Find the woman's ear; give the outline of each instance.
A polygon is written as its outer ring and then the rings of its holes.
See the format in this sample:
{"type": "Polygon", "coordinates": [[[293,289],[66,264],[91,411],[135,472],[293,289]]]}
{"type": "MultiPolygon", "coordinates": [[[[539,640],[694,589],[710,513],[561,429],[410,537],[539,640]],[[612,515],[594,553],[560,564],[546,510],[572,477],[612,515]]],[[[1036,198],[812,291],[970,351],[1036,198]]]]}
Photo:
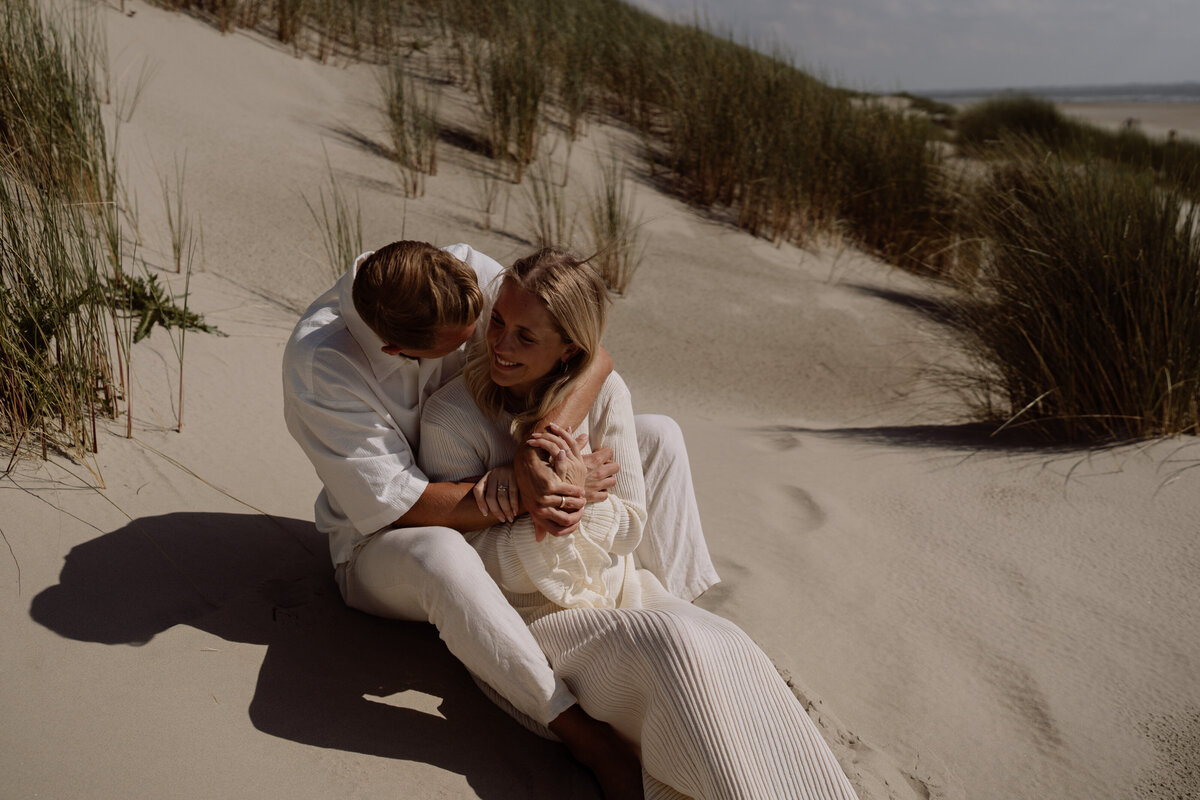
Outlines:
{"type": "Polygon", "coordinates": [[[569,344],[566,348],[561,359],[562,363],[566,364],[570,360],[576,356],[580,351],[580,348],[574,344],[569,344]]]}

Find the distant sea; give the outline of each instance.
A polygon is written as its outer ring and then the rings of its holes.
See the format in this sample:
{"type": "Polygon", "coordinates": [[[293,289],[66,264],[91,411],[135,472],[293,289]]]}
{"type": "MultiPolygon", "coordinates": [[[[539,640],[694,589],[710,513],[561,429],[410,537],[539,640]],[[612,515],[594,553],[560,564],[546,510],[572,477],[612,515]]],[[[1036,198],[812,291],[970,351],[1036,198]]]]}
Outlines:
{"type": "Polygon", "coordinates": [[[1004,95],[1032,95],[1057,103],[1111,103],[1116,104],[1139,103],[1200,103],[1200,81],[1168,84],[1138,84],[1009,88],[946,90],[913,93],[956,105],[966,105],[1004,95]]]}

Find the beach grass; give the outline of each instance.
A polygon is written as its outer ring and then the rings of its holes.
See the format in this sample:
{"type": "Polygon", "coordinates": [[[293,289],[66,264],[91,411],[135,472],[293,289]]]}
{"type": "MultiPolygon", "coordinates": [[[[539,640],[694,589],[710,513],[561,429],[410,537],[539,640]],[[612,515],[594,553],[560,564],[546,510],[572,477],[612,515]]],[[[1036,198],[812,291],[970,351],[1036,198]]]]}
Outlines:
{"type": "Polygon", "coordinates": [[[678,40],[670,79],[672,103],[666,110],[666,163],[688,198],[702,207],[729,207],[735,211],[739,226],[756,235],[804,245],[814,234],[837,228],[864,248],[906,268],[929,273],[939,268],[929,257],[943,248],[943,231],[936,213],[941,152],[931,143],[927,121],[898,113],[878,102],[855,100],[790,65],[781,53],[770,57],[696,30],[678,40]]]}
{"type": "Polygon", "coordinates": [[[538,29],[540,25],[535,18],[523,18],[517,25],[499,28],[485,46],[482,64],[476,72],[478,78],[475,87],[493,157],[511,160],[514,166],[515,180],[520,184],[526,169],[536,157],[550,83],[545,56],[545,38],[538,29]]]}
{"type": "MultiPolygon", "coordinates": [[[[0,244],[0,436],[9,451],[8,470],[24,454],[66,453],[83,461],[98,448],[97,419],[115,416],[122,398],[128,415],[131,408],[131,347],[155,325],[205,328],[199,316],[182,309],[152,277],[132,276],[127,269],[136,262],[137,239],[127,228],[136,222],[122,201],[115,142],[122,109],[117,109],[111,135],[102,116],[97,79],[107,46],[94,18],[85,8],[64,12],[27,0],[10,0],[0,10],[0,244]]],[[[175,222],[183,224],[182,175],[179,171],[175,188],[164,188],[164,200],[175,199],[175,222]]],[[[173,228],[172,239],[190,248],[190,230],[173,228]]]]}
{"type": "Polygon", "coordinates": [[[999,96],[974,105],[958,114],[955,123],[958,146],[976,155],[987,156],[1002,144],[1007,138],[1020,137],[1052,147],[1064,147],[1076,138],[1078,125],[1062,114],[1054,104],[1049,101],[1029,95],[999,96]]]}
{"type": "Polygon", "coordinates": [[[1160,181],[1177,187],[1196,199],[1200,199],[1200,142],[1175,138],[1153,139],[1131,125],[1114,132],[1067,116],[1049,101],[1027,95],[1016,95],[995,98],[973,105],[958,115],[955,122],[958,145],[971,155],[987,158],[1009,158],[1009,144],[1016,139],[1021,147],[1033,143],[1055,154],[1079,161],[1101,159],[1138,170],[1151,171],[1160,181]]]}
{"type": "MultiPolygon", "coordinates": [[[[609,0],[495,0],[427,0],[355,2],[333,15],[321,2],[297,5],[291,0],[275,7],[277,29],[336,30],[332,37],[353,51],[371,24],[406,25],[409,42],[425,36],[448,38],[447,51],[457,54],[455,81],[470,86],[476,97],[482,131],[494,158],[509,162],[520,184],[551,122],[563,128],[569,143],[579,136],[589,114],[604,115],[633,127],[641,137],[650,173],[700,208],[730,211],[738,225],[756,235],[803,244],[814,234],[835,228],[867,249],[908,269],[936,273],[949,236],[939,207],[940,156],[928,121],[830,86],[795,66],[784,52],[763,53],[709,30],[701,20],[692,25],[671,24],[628,4],[609,0]]],[[[394,43],[389,60],[405,37],[395,31],[380,38],[394,43]]]]}
{"type": "Polygon", "coordinates": [[[590,239],[591,263],[610,290],[618,294],[625,293],[635,272],[641,263],[645,248],[641,218],[637,211],[633,190],[626,175],[626,168],[622,159],[614,153],[606,159],[600,159],[596,172],[598,179],[588,200],[586,219],[590,239]]]}
{"type": "MultiPolygon", "coordinates": [[[[953,115],[947,108],[908,97],[906,107],[835,87],[797,67],[784,51],[761,52],[697,23],[671,24],[619,0],[398,0],[349,3],[339,19],[292,0],[262,13],[262,25],[297,8],[297,48],[309,47],[314,31],[339,25],[336,39],[354,50],[370,20],[387,20],[388,33],[372,36],[392,48],[381,61],[397,58],[397,48],[424,49],[429,37],[446,39],[448,79],[475,92],[482,139],[518,184],[534,173],[523,190],[532,210],[532,238],[539,244],[567,244],[563,194],[537,155],[551,135],[575,141],[591,116],[628,127],[638,138],[646,173],[659,187],[761,238],[804,245],[829,232],[910,271],[963,282],[971,297],[962,304],[960,325],[984,371],[972,381],[987,415],[1064,438],[1150,435],[1195,430],[1196,380],[1190,353],[1200,351],[1186,311],[1194,316],[1194,211],[1183,200],[1200,195],[1200,148],[1189,141],[1155,141],[1134,130],[1107,132],[1067,118],[1049,104],[1029,98],[1001,98],[953,115]],[[934,121],[952,120],[960,153],[996,165],[988,180],[964,180],[965,169],[947,166],[945,135],[934,121]]],[[[483,212],[490,226],[492,199],[483,212]]]]}
{"type": "Polygon", "coordinates": [[[1038,145],[1028,144],[1027,155],[996,165],[985,189],[976,195],[973,218],[987,242],[987,252],[976,290],[958,308],[958,320],[980,365],[976,395],[986,416],[1060,440],[1144,437],[1200,431],[1200,217],[1194,204],[1177,189],[1164,188],[1147,171],[1113,167],[1101,161],[1082,163],[1043,154],[1038,145]]]}
{"type": "Polygon", "coordinates": [[[169,176],[162,177],[160,182],[172,253],[172,257],[176,273],[182,272],[185,262],[190,266],[195,252],[196,240],[192,218],[186,204],[184,189],[186,169],[186,153],[182,162],[176,161],[174,180],[169,176]]]}
{"type": "Polygon", "coordinates": [[[328,184],[319,188],[316,203],[304,196],[304,201],[321,235],[329,275],[334,280],[340,277],[365,249],[362,227],[361,209],[357,195],[351,198],[339,182],[327,156],[328,184]]]}
{"type": "Polygon", "coordinates": [[[549,247],[570,250],[577,217],[576,210],[567,196],[564,185],[558,178],[560,168],[554,158],[554,151],[544,145],[533,162],[522,187],[529,238],[539,248],[549,247]]]}
{"type": "Polygon", "coordinates": [[[395,58],[383,73],[381,88],[388,132],[390,137],[393,156],[400,171],[401,185],[407,197],[418,197],[424,194],[425,176],[437,173],[437,149],[440,128],[438,119],[439,95],[435,85],[418,86],[417,80],[400,58],[395,58]]]}
{"type": "Polygon", "coordinates": [[[82,455],[96,448],[95,417],[114,413],[118,392],[108,357],[113,310],[106,301],[106,289],[120,274],[120,237],[111,234],[116,214],[107,204],[115,177],[92,75],[103,44],[88,20],[51,18],[34,3],[17,1],[4,4],[0,37],[0,84],[6,88],[0,94],[0,285],[0,415],[0,431],[16,455],[26,446],[45,453],[50,447],[82,455]]]}
{"type": "Polygon", "coordinates": [[[505,176],[489,168],[475,169],[472,175],[472,190],[470,194],[470,199],[474,207],[480,214],[482,229],[486,231],[492,230],[493,216],[501,199],[501,193],[505,195],[505,205],[512,185],[505,176]]]}

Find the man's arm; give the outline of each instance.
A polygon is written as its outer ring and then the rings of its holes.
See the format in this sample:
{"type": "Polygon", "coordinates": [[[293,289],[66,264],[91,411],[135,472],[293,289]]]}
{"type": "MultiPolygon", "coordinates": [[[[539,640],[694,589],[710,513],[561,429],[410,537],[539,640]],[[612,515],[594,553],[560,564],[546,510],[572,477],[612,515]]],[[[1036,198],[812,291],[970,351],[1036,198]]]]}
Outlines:
{"type": "Polygon", "coordinates": [[[563,402],[548,413],[546,417],[538,421],[531,433],[543,431],[550,422],[564,428],[574,430],[586,419],[603,385],[614,368],[614,363],[608,351],[601,347],[590,365],[577,382],[575,387],[563,402]]]}
{"type": "MultiPolygon", "coordinates": [[[[615,481],[614,477],[619,467],[612,460],[611,450],[605,448],[587,456],[589,469],[587,486],[580,487],[561,481],[544,459],[542,451],[522,444],[515,455],[513,467],[525,508],[531,514],[540,537],[542,530],[556,536],[570,533],[578,526],[583,506],[604,497],[615,481]]],[[[535,426],[533,433],[543,431],[550,422],[574,431],[586,418],[613,366],[613,361],[606,349],[602,348],[568,397],[535,426]]]]}
{"type": "Polygon", "coordinates": [[[473,493],[475,481],[430,483],[415,504],[395,522],[395,527],[409,527],[442,526],[465,532],[487,527],[501,521],[498,516],[492,514],[482,515],[473,493]]]}

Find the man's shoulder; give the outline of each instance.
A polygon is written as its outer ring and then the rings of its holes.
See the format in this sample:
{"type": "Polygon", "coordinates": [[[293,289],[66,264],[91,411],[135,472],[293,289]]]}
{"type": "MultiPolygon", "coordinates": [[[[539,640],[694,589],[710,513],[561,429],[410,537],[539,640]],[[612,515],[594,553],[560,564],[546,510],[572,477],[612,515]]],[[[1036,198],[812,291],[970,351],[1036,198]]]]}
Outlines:
{"type": "Polygon", "coordinates": [[[488,288],[503,271],[503,266],[494,259],[464,243],[459,243],[448,246],[443,249],[472,268],[476,274],[479,285],[486,292],[488,288]]]}
{"type": "Polygon", "coordinates": [[[311,391],[314,384],[340,375],[351,378],[369,367],[361,346],[349,329],[345,320],[337,311],[335,306],[314,304],[305,313],[295,328],[285,348],[283,363],[285,375],[296,391],[311,391]]]}

